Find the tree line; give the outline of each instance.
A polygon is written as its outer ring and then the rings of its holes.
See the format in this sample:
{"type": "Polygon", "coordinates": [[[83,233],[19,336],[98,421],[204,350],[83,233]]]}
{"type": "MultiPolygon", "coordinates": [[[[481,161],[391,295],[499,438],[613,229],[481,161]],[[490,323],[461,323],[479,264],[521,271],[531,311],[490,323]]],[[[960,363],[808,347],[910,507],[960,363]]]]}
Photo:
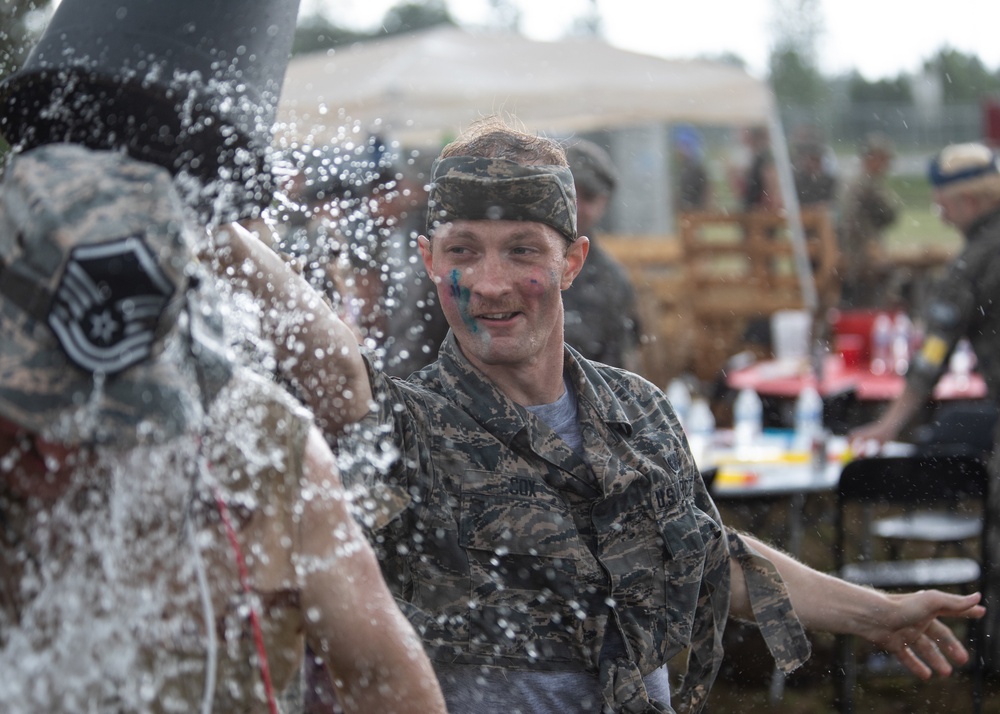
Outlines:
{"type": "MultiPolygon", "coordinates": [[[[834,100],[845,100],[853,104],[878,103],[906,104],[915,102],[917,77],[902,72],[897,77],[868,80],[856,70],[844,76],[828,77],[819,72],[815,58],[815,46],[821,30],[817,22],[818,0],[775,0],[775,16],[782,19],[774,28],[775,40],[769,63],[769,79],[779,101],[798,106],[820,106],[834,100]]],[[[294,53],[306,53],[444,25],[458,26],[444,0],[405,0],[390,8],[375,29],[364,31],[342,27],[325,14],[315,14],[301,19],[297,32],[294,53]]],[[[943,104],[964,104],[978,102],[983,95],[1000,92],[1000,68],[990,70],[977,56],[943,46],[932,56],[924,59],[922,80],[936,79],[943,104]]],[[[497,27],[517,31],[521,14],[512,0],[491,0],[492,24],[497,27]]],[[[602,26],[596,4],[592,2],[582,15],[572,20],[570,34],[601,35],[602,26]]],[[[745,62],[737,55],[727,54],[712,59],[745,66],[745,62]]]]}

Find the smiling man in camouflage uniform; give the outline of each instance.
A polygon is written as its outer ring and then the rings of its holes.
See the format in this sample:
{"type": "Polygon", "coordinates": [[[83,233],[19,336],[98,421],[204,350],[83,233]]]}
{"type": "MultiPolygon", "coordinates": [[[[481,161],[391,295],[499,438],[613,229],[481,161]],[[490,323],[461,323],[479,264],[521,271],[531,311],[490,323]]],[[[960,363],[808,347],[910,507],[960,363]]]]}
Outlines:
{"type": "Polygon", "coordinates": [[[779,664],[788,671],[804,661],[810,651],[801,626],[860,634],[892,652],[920,676],[950,672],[949,660],[965,662],[965,650],[935,617],[941,614],[981,615],[977,595],[960,597],[934,592],[892,597],[822,576],[753,539],[726,531],[699,475],[674,412],[660,391],[634,374],[587,361],[563,342],[562,293],[578,274],[588,253],[588,240],[577,235],[573,180],[560,145],[487,119],[444,149],[432,172],[428,234],[419,241],[428,273],[434,277],[451,330],[436,362],[404,381],[381,375],[307,286],[247,236],[235,232],[228,255],[262,299],[276,301],[274,335],[331,438],[338,438],[345,477],[384,492],[385,499],[372,498],[370,525],[390,587],[425,641],[452,712],[499,713],[699,711],[704,705],[722,657],[721,637],[729,614],[756,620],[779,664]],[[681,688],[671,697],[665,664],[689,646],[688,666],[681,688]]]}

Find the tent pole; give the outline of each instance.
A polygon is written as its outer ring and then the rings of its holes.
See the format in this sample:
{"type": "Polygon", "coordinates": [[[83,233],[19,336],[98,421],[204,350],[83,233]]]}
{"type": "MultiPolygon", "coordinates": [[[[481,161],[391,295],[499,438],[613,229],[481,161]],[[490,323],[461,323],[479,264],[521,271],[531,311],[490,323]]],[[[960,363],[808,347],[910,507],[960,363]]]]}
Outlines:
{"type": "Polygon", "coordinates": [[[776,107],[772,104],[769,113],[769,130],[776,171],[792,245],[795,265],[803,298],[804,307],[813,317],[814,321],[818,319],[818,298],[801,216],[799,203],[794,182],[789,150],[779,114],[776,107]]]}

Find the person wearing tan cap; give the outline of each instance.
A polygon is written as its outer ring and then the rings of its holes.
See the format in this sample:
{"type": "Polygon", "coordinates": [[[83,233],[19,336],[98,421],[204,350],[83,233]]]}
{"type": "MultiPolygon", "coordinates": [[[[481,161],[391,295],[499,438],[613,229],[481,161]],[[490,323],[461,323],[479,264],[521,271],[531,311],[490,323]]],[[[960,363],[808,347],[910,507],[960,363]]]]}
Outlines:
{"type": "Polygon", "coordinates": [[[951,264],[947,275],[937,286],[924,312],[926,331],[922,345],[907,371],[907,389],[885,412],[879,420],[855,431],[855,436],[882,442],[894,438],[928,399],[937,381],[947,368],[949,356],[961,338],[968,337],[978,358],[979,368],[995,401],[1000,395],[1000,361],[997,341],[1000,334],[1000,284],[995,277],[1000,274],[1000,159],[988,146],[976,143],[948,145],[931,162],[929,175],[935,204],[943,222],[959,230],[966,239],[965,249],[951,264]]]}
{"type": "MultiPolygon", "coordinates": [[[[995,405],[1000,405],[1000,247],[1000,155],[981,143],[964,143],[946,146],[930,163],[929,179],[933,189],[933,200],[943,222],[961,232],[965,239],[965,249],[952,261],[944,278],[938,283],[923,312],[925,337],[907,373],[905,390],[885,411],[877,421],[859,428],[851,436],[859,442],[871,440],[882,442],[894,439],[927,402],[938,380],[947,370],[952,352],[964,337],[972,344],[980,373],[988,388],[988,399],[995,405]]],[[[992,634],[990,659],[995,669],[1000,653],[996,650],[1000,628],[997,608],[988,610],[986,629],[992,634]]],[[[995,432],[990,467],[995,479],[1000,472],[1000,456],[996,449],[997,440],[995,432]]],[[[995,603],[1000,590],[996,572],[987,592],[995,603]]],[[[988,534],[994,553],[1000,553],[1000,533],[988,534]]],[[[1000,502],[992,506],[1000,510],[1000,502]]]]}
{"type": "Polygon", "coordinates": [[[195,233],[167,170],[111,151],[94,151],[72,144],[52,144],[18,155],[7,165],[0,191],[0,542],[0,702],[10,712],[275,712],[295,704],[294,689],[307,638],[338,678],[340,700],[346,712],[445,712],[440,690],[420,642],[386,590],[375,556],[354,521],[332,454],[307,412],[280,388],[237,365],[225,346],[222,305],[194,259],[195,233]]]}

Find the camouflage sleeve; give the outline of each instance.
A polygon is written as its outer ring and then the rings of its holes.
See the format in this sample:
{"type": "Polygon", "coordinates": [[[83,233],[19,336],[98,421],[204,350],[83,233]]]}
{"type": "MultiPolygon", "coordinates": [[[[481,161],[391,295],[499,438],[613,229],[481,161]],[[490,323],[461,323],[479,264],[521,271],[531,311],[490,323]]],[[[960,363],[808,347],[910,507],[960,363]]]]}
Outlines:
{"type": "Polygon", "coordinates": [[[937,382],[947,369],[949,358],[956,344],[965,333],[976,303],[975,286],[978,281],[971,268],[971,262],[962,256],[952,264],[943,280],[936,286],[933,297],[924,310],[925,337],[907,372],[907,388],[913,393],[929,398],[937,382]]]}
{"type": "Polygon", "coordinates": [[[775,566],[766,558],[751,547],[738,533],[727,529],[727,534],[731,557],[737,561],[743,571],[753,612],[760,631],[778,667],[787,674],[801,666],[811,655],[811,645],[802,625],[793,609],[786,587],[775,566]]]}
{"type": "Polygon", "coordinates": [[[630,348],[637,349],[641,343],[644,327],[641,320],[638,296],[633,284],[629,282],[626,287],[626,311],[625,316],[630,323],[629,337],[631,341],[630,348]]]}
{"type": "Polygon", "coordinates": [[[722,524],[721,516],[717,506],[711,496],[707,485],[702,477],[695,479],[694,488],[694,493],[695,505],[701,510],[710,516],[717,523],[722,524]]]}
{"type": "Polygon", "coordinates": [[[368,372],[373,394],[373,406],[367,415],[357,423],[348,426],[336,440],[335,451],[343,482],[354,497],[356,505],[354,516],[370,534],[381,531],[405,511],[411,500],[401,465],[405,462],[405,448],[402,437],[396,427],[396,408],[402,401],[392,379],[375,367],[372,353],[362,348],[362,355],[368,372]]]}

